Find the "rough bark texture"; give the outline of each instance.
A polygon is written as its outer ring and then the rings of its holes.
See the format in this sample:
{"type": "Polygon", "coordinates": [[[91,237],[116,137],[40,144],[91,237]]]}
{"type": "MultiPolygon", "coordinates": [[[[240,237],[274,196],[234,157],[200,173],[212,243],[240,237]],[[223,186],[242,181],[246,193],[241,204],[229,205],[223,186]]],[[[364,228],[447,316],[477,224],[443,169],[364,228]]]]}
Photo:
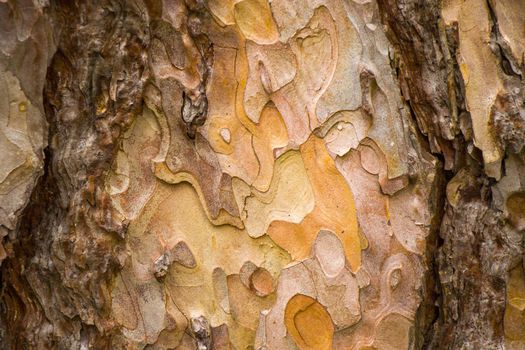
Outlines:
{"type": "Polygon", "coordinates": [[[0,349],[525,349],[525,266],[523,234],[525,230],[525,1],[509,0],[138,0],[59,1],[0,0],[0,349]]]}

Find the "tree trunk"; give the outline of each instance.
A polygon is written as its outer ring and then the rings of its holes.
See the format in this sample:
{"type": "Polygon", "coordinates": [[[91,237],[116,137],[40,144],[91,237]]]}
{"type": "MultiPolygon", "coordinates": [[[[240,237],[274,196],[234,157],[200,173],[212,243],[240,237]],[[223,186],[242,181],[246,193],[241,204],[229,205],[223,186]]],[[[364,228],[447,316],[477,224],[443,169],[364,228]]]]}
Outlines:
{"type": "Polygon", "coordinates": [[[232,349],[279,350],[378,349],[525,349],[525,100],[525,2],[517,0],[147,0],[48,1],[0,0],[0,349],[232,349]]]}

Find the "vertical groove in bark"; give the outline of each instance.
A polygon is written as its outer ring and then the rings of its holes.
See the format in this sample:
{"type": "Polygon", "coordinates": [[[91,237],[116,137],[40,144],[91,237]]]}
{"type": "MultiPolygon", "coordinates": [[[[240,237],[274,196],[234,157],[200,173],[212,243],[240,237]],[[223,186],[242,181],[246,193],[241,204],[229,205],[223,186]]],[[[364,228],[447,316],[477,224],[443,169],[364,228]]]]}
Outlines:
{"type": "Polygon", "coordinates": [[[454,89],[449,90],[450,60],[450,55],[448,46],[440,41],[440,2],[436,0],[426,1],[409,0],[405,1],[379,0],[378,3],[383,22],[386,26],[389,39],[395,47],[400,59],[397,66],[400,71],[400,85],[404,95],[414,112],[418,126],[422,133],[428,137],[431,151],[443,154],[445,158],[445,169],[450,170],[454,163],[454,156],[451,142],[458,133],[457,126],[457,111],[451,94],[455,93],[454,89]]]}
{"type": "MultiPolygon", "coordinates": [[[[474,139],[482,137],[473,128],[473,117],[465,103],[466,90],[464,79],[468,57],[459,46],[469,39],[466,34],[458,35],[458,31],[465,31],[462,17],[456,17],[457,21],[445,23],[448,19],[441,18],[440,11],[463,6],[453,0],[442,3],[417,1],[379,1],[383,20],[388,28],[389,39],[395,44],[403,92],[413,109],[421,132],[428,136],[433,153],[443,153],[447,174],[447,199],[440,229],[441,243],[434,256],[437,269],[439,316],[434,322],[430,331],[425,335],[424,348],[499,349],[505,346],[516,349],[523,345],[514,327],[523,327],[523,321],[515,316],[513,320],[503,315],[509,312],[508,287],[509,273],[516,265],[520,266],[523,254],[522,229],[509,222],[509,210],[502,201],[510,193],[523,191],[519,184],[512,189],[504,186],[509,181],[520,181],[515,172],[523,167],[522,138],[524,114],[522,68],[518,62],[524,58],[512,56],[510,46],[514,43],[505,41],[499,30],[494,2],[473,1],[464,5],[467,12],[486,6],[489,11],[477,18],[483,21],[483,15],[490,17],[492,31],[490,45],[494,56],[483,59],[494,61],[501,69],[505,90],[499,93],[491,110],[491,120],[487,122],[492,129],[490,134],[503,152],[508,152],[503,162],[503,177],[499,182],[487,177],[499,173],[484,163],[486,149],[475,147],[474,139]],[[513,170],[509,174],[508,165],[513,170]]],[[[500,2],[500,11],[517,10],[509,8],[509,2],[500,2]]],[[[507,22],[507,30],[511,29],[518,23],[507,22]]],[[[483,84],[469,79],[469,85],[483,84]]],[[[505,21],[511,19],[506,11],[505,21]]],[[[471,99],[470,104],[478,103],[471,99]]]]}
{"type": "Polygon", "coordinates": [[[113,161],[120,135],[124,133],[142,107],[142,86],[147,74],[145,54],[148,42],[144,14],[132,6],[117,2],[77,3],[66,1],[51,4],[48,15],[52,17],[57,30],[59,45],[47,71],[44,101],[47,122],[50,126],[45,175],[35,188],[29,205],[22,215],[19,237],[15,244],[14,256],[2,270],[2,283],[7,286],[3,294],[5,299],[14,301],[5,305],[4,314],[8,333],[18,336],[11,339],[11,347],[33,346],[69,348],[80,342],[101,348],[106,342],[100,335],[111,331],[113,325],[106,320],[109,314],[108,288],[113,271],[122,263],[123,245],[127,222],[113,212],[104,188],[104,176],[113,161]]]}

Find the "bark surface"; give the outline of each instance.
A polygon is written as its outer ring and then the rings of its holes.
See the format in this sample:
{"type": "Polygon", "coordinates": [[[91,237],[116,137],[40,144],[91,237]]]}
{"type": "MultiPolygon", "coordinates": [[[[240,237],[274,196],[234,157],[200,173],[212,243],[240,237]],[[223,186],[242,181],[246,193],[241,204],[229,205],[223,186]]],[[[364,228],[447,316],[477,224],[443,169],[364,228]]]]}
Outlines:
{"type": "Polygon", "coordinates": [[[279,349],[525,349],[525,264],[523,235],[525,231],[525,1],[509,0],[143,0],[52,1],[0,0],[0,345],[0,349],[279,349]]]}

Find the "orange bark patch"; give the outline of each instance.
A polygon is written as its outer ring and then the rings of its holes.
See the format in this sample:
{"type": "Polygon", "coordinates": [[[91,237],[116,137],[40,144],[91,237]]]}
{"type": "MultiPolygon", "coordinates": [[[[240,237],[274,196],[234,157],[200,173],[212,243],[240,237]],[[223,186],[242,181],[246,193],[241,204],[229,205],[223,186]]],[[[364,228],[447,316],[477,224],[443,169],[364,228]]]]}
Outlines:
{"type": "Polygon", "coordinates": [[[332,342],[334,331],[334,327],[331,319],[325,308],[314,299],[310,297],[298,294],[291,299],[286,306],[285,315],[285,324],[287,330],[297,345],[302,350],[325,350],[332,349],[332,342]]]}
{"type": "Polygon", "coordinates": [[[290,253],[294,260],[300,260],[309,256],[313,243],[320,229],[327,229],[335,233],[342,242],[346,257],[353,272],[357,271],[361,264],[361,249],[366,248],[366,240],[361,237],[357,222],[356,210],[353,195],[345,180],[336,168],[333,160],[329,155],[323,140],[312,135],[300,148],[301,153],[312,188],[314,192],[315,202],[314,210],[304,218],[302,222],[297,224],[281,221],[273,221],[268,230],[268,235],[279,245],[290,253]]]}

